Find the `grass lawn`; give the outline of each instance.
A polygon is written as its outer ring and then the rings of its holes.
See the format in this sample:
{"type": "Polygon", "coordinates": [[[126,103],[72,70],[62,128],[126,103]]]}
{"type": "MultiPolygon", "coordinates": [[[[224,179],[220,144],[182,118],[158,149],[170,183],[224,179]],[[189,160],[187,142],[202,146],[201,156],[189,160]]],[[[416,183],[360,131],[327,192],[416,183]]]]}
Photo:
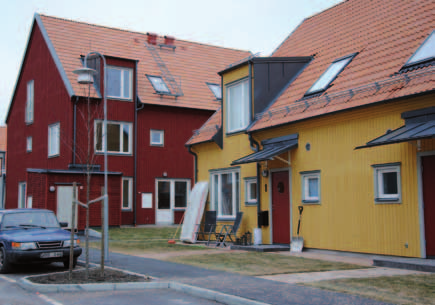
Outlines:
{"type": "Polygon", "coordinates": [[[292,257],[269,253],[251,252],[245,252],[241,253],[228,253],[192,255],[187,256],[171,257],[166,260],[174,262],[192,265],[205,268],[221,270],[238,273],[246,275],[267,275],[291,273],[312,272],[336,270],[359,269],[368,267],[357,265],[333,262],[296,257],[292,257]]]}
{"type": "Polygon", "coordinates": [[[386,302],[396,304],[430,304],[435,305],[435,274],[416,275],[394,276],[374,278],[354,279],[348,279],[332,280],[309,283],[303,283],[306,285],[329,290],[353,294],[375,299],[386,302]]]}
{"type": "MultiPolygon", "coordinates": [[[[168,244],[168,239],[174,239],[174,235],[176,231],[175,227],[143,227],[139,228],[109,228],[109,245],[110,251],[127,253],[146,252],[162,252],[194,250],[204,250],[205,246],[191,245],[168,244]]],[[[91,247],[96,248],[100,248],[100,241],[90,243],[91,247]]],[[[179,232],[175,236],[176,240],[179,236],[179,232]]],[[[84,244],[84,240],[83,242],[82,247],[84,244]]]]}

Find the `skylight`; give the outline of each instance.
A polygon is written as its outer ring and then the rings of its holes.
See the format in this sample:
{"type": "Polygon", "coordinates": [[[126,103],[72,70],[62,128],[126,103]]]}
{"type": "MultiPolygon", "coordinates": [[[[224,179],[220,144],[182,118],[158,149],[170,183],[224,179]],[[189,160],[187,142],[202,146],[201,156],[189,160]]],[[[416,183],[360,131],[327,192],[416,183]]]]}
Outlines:
{"type": "Polygon", "coordinates": [[[220,100],[222,99],[221,86],[216,84],[208,83],[206,83],[211,91],[212,91],[216,98],[216,99],[220,100]]]}
{"type": "Polygon", "coordinates": [[[309,95],[321,92],[327,89],[329,85],[347,65],[353,58],[357,54],[352,54],[352,55],[341,58],[334,61],[320,77],[314,84],[306,93],[305,95],[309,95]]]}
{"type": "Polygon", "coordinates": [[[154,89],[157,93],[165,93],[170,94],[170,91],[168,87],[162,78],[163,77],[157,76],[153,76],[147,75],[148,78],[152,85],[154,89]]]}
{"type": "Polygon", "coordinates": [[[406,66],[413,65],[431,59],[435,59],[435,31],[433,31],[429,36],[411,57],[405,65],[406,66]]]}

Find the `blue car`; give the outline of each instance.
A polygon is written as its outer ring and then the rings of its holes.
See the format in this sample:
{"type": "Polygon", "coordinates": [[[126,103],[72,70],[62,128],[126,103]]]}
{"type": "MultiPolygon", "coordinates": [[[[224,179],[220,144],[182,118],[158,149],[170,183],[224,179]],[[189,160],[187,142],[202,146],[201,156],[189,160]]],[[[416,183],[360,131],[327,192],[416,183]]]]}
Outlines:
{"type": "MultiPolygon", "coordinates": [[[[55,215],[51,210],[37,209],[8,209],[6,210],[0,210],[0,273],[6,273],[10,271],[13,264],[63,262],[65,267],[68,268],[70,263],[70,242],[71,232],[63,229],[67,224],[62,222],[62,228],[55,215]]],[[[82,250],[79,246],[80,240],[74,235],[73,260],[73,269],[77,263],[77,258],[81,255],[82,250]]]]}

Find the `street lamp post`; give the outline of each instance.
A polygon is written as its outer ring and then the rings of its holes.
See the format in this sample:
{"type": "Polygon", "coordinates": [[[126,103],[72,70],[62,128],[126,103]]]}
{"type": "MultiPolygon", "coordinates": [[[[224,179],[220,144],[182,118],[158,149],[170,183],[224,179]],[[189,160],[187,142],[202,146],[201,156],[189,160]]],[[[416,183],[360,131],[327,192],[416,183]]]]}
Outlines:
{"type": "Polygon", "coordinates": [[[106,87],[106,61],[104,56],[100,52],[91,51],[85,56],[84,63],[84,67],[73,71],[76,74],[78,74],[78,83],[83,84],[93,84],[93,75],[97,73],[97,71],[93,69],[87,67],[87,61],[88,57],[94,55],[98,56],[102,59],[103,63],[103,88],[102,92],[103,98],[104,112],[103,131],[102,138],[104,157],[104,213],[104,218],[103,229],[104,237],[103,241],[104,245],[104,257],[108,260],[109,253],[108,218],[109,220],[108,205],[108,179],[107,170],[108,166],[107,155],[107,110],[106,87]]]}

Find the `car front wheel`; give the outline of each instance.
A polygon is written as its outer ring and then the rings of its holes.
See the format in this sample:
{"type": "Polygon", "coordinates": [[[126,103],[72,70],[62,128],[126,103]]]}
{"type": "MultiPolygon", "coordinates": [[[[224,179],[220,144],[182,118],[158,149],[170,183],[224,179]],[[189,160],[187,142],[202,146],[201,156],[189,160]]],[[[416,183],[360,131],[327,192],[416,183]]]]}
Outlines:
{"type": "Polygon", "coordinates": [[[0,273],[8,273],[10,270],[10,264],[7,259],[7,256],[6,251],[4,247],[0,247],[0,273]]]}
{"type": "MultiPolygon", "coordinates": [[[[66,259],[63,263],[65,268],[68,269],[69,269],[70,262],[69,258],[67,261],[66,259]]],[[[74,269],[76,267],[77,263],[77,257],[74,257],[73,261],[73,265],[72,268],[74,269]]]]}

